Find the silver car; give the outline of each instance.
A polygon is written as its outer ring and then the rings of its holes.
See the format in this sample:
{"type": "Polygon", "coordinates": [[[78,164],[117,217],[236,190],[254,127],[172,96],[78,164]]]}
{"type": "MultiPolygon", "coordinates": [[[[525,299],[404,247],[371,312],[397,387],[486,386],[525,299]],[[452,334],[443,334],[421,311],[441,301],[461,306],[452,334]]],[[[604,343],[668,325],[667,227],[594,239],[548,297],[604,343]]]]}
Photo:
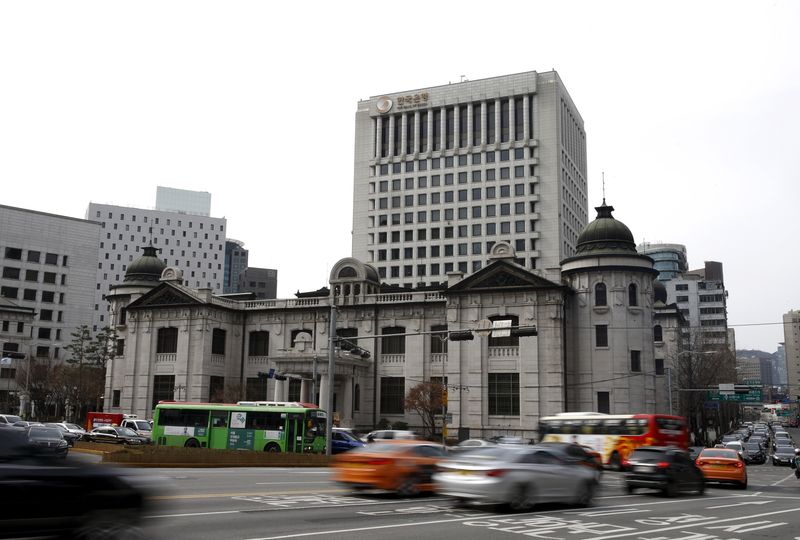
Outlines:
{"type": "Polygon", "coordinates": [[[536,504],[550,502],[564,502],[582,506],[590,504],[599,483],[599,474],[597,470],[569,460],[566,456],[552,449],[534,446],[499,446],[492,448],[483,448],[478,452],[465,453],[439,463],[439,473],[433,477],[438,493],[454,497],[461,503],[472,501],[482,501],[508,504],[513,511],[525,510],[536,504]]]}

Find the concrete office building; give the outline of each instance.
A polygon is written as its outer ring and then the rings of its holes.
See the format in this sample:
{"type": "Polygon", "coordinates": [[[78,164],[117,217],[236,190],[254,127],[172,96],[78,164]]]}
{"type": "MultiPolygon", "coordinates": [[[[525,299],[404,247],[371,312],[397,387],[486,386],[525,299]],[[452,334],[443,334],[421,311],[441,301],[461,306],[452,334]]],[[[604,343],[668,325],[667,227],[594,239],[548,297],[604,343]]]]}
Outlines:
{"type": "Polygon", "coordinates": [[[659,273],[658,279],[662,281],[678,278],[682,274],[688,271],[687,255],[686,246],[678,244],[650,243],[642,243],[637,246],[637,251],[654,259],[654,267],[659,273]]]}
{"type": "Polygon", "coordinates": [[[94,203],[90,203],[85,217],[101,223],[102,232],[95,248],[99,253],[95,258],[95,280],[94,303],[96,311],[92,325],[95,332],[108,324],[108,305],[103,296],[109,292],[110,285],[122,281],[129,264],[141,255],[143,247],[151,244],[159,250],[159,256],[165,263],[182,270],[186,285],[198,288],[209,288],[221,295],[224,273],[226,219],[187,213],[155,210],[94,203]]]}
{"type": "Polygon", "coordinates": [[[493,245],[503,240],[514,248],[518,263],[542,276],[547,268],[558,268],[561,259],[574,255],[578,236],[588,222],[586,140],[582,119],[556,71],[542,73],[530,72],[381,95],[358,102],[356,119],[352,256],[375,266],[382,281],[393,285],[416,286],[444,283],[449,272],[475,273],[486,264],[493,245]]]}
{"type": "Polygon", "coordinates": [[[735,334],[727,325],[727,303],[728,293],[724,286],[723,267],[721,262],[705,261],[704,268],[687,272],[675,278],[664,282],[667,289],[669,303],[676,303],[689,324],[684,341],[693,349],[726,347],[735,352],[735,334]]]}
{"type": "Polygon", "coordinates": [[[70,343],[72,333],[79,326],[92,324],[96,299],[96,275],[98,264],[97,246],[100,241],[101,223],[15,207],[0,205],[0,263],[2,270],[0,281],[0,295],[20,307],[33,310],[35,317],[31,324],[23,324],[23,330],[4,335],[4,347],[10,342],[20,344],[19,351],[39,359],[63,360],[67,356],[64,347],[70,343]]]}
{"type": "Polygon", "coordinates": [[[787,384],[788,388],[787,393],[792,399],[800,400],[800,311],[796,310],[792,310],[783,315],[784,342],[783,347],[787,372],[787,384]]]}
{"type": "Polygon", "coordinates": [[[225,259],[224,270],[223,293],[229,294],[238,292],[239,280],[239,274],[247,268],[249,254],[248,250],[243,247],[244,243],[238,240],[228,239],[225,244],[225,259]]]}
{"type": "Polygon", "coordinates": [[[249,267],[239,273],[237,292],[242,293],[250,292],[255,294],[256,298],[263,299],[275,299],[277,295],[277,270],[263,268],[249,267]]]}
{"type": "Polygon", "coordinates": [[[0,359],[0,406],[5,413],[17,414],[23,409],[25,397],[20,393],[17,382],[18,371],[26,369],[28,358],[21,358],[20,354],[28,355],[30,352],[31,330],[36,314],[32,307],[22,307],[16,302],[0,296],[0,359]]]}
{"type": "Polygon", "coordinates": [[[210,216],[211,194],[208,192],[202,192],[157,186],[156,205],[156,210],[171,212],[175,212],[206,216],[210,216]]]}

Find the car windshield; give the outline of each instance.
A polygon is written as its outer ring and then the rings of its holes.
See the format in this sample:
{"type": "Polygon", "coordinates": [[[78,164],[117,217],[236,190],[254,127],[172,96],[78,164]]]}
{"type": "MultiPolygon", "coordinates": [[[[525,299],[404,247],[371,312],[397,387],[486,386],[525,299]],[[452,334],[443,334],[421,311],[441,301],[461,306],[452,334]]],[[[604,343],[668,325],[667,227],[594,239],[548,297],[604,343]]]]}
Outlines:
{"type": "Polygon", "coordinates": [[[136,436],[136,433],[132,430],[128,428],[127,428],[119,427],[121,428],[117,428],[118,435],[119,434],[125,436],[136,436]]]}
{"type": "Polygon", "coordinates": [[[714,449],[707,449],[702,451],[699,458],[721,458],[738,459],[738,455],[734,450],[714,449]]]}
{"type": "Polygon", "coordinates": [[[49,423],[44,425],[46,425],[46,427],[57,429],[63,433],[64,432],[68,432],[68,430],[64,427],[58,424],[49,423]]]}
{"type": "Polygon", "coordinates": [[[69,423],[65,423],[66,427],[71,430],[83,431],[83,428],[75,424],[69,423]]]}
{"type": "Polygon", "coordinates": [[[358,441],[358,439],[350,433],[345,431],[336,431],[335,434],[349,441],[358,441]]]}
{"type": "Polygon", "coordinates": [[[21,417],[14,415],[5,415],[6,421],[11,424],[18,422],[22,420],[21,417]]]}
{"type": "Polygon", "coordinates": [[[59,429],[46,427],[34,427],[30,429],[29,436],[31,438],[37,439],[52,438],[62,438],[61,432],[59,429]]]}
{"type": "Polygon", "coordinates": [[[746,445],[745,443],[745,448],[749,451],[760,451],[760,447],[758,443],[747,443],[746,445]]]}
{"type": "Polygon", "coordinates": [[[137,430],[146,431],[152,431],[152,429],[149,423],[145,421],[136,421],[135,424],[137,430]]]}
{"type": "Polygon", "coordinates": [[[788,446],[777,446],[775,452],[778,453],[794,453],[795,450],[794,447],[788,446]]]}

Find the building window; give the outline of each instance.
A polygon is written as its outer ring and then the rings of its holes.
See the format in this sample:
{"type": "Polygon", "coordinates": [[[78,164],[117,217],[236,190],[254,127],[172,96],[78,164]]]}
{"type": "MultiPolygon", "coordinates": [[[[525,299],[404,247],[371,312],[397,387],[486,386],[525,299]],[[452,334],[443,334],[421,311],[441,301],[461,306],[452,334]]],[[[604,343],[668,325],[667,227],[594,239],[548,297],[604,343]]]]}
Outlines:
{"type": "Polygon", "coordinates": [[[226,331],[222,329],[216,328],[212,332],[212,348],[211,353],[215,355],[225,355],[226,335],[226,331]]]}
{"type": "Polygon", "coordinates": [[[637,296],[638,289],[636,284],[632,283],[628,285],[628,296],[629,306],[638,306],[638,294],[637,296]]]}
{"type": "Polygon", "coordinates": [[[121,390],[113,390],[112,405],[112,407],[120,407],[121,399],[121,390]]]}
{"type": "Polygon", "coordinates": [[[380,414],[404,414],[405,385],[405,381],[403,377],[382,377],[380,384],[380,414]]]}
{"type": "Polygon", "coordinates": [[[631,360],[630,369],[633,372],[641,372],[641,351],[635,350],[630,350],[630,356],[631,360]]]}
{"type": "Polygon", "coordinates": [[[610,414],[610,399],[609,392],[597,392],[597,410],[599,413],[610,414]]]}
{"type": "Polygon", "coordinates": [[[12,287],[2,286],[4,287],[0,287],[0,297],[10,298],[17,299],[18,295],[18,288],[12,287]]]}
{"type": "Polygon", "coordinates": [[[595,325],[595,332],[596,342],[595,347],[608,347],[608,325],[595,325]]]}
{"type": "Polygon", "coordinates": [[[5,259],[20,260],[22,259],[22,250],[19,248],[5,247],[5,259]]]}
{"type": "Polygon", "coordinates": [[[360,387],[359,383],[354,385],[353,394],[353,411],[359,411],[360,409],[360,387]]]}
{"type": "Polygon", "coordinates": [[[664,359],[660,358],[656,358],[655,361],[655,371],[657,375],[663,375],[664,373],[664,359]]]}
{"type": "Polygon", "coordinates": [[[381,352],[383,355],[396,354],[405,354],[405,335],[394,335],[397,334],[405,334],[405,328],[401,327],[387,327],[382,329],[382,335],[384,336],[381,340],[381,352]]]}
{"type": "Polygon", "coordinates": [[[488,373],[488,415],[519,416],[520,412],[519,407],[519,373],[488,373]]]}
{"type": "Polygon", "coordinates": [[[58,263],[58,255],[53,253],[46,253],[45,258],[45,264],[52,265],[57,265],[58,263]]]}
{"type": "Polygon", "coordinates": [[[662,326],[660,325],[655,325],[654,328],[653,332],[654,336],[654,341],[657,342],[662,342],[663,340],[663,333],[662,326]]]}
{"type": "Polygon", "coordinates": [[[604,283],[597,283],[595,286],[595,306],[607,306],[607,291],[606,287],[604,283]]]}
{"type": "Polygon", "coordinates": [[[267,387],[268,379],[264,378],[252,377],[254,378],[247,378],[246,384],[245,399],[248,400],[259,401],[268,400],[268,396],[267,387]]]}
{"type": "Polygon", "coordinates": [[[115,356],[120,357],[124,356],[125,344],[125,340],[123,339],[118,339],[116,345],[116,347],[115,356]]]}
{"type": "Polygon", "coordinates": [[[157,354],[166,353],[177,353],[178,328],[169,327],[167,328],[161,328],[158,330],[157,341],[157,354]]]}
{"type": "Polygon", "coordinates": [[[248,348],[249,356],[268,356],[269,335],[269,331],[252,331],[249,335],[249,346],[248,348]]]}
{"type": "Polygon", "coordinates": [[[299,402],[301,398],[301,379],[289,378],[287,401],[294,402],[299,402]]]}
{"type": "Polygon", "coordinates": [[[224,402],[224,377],[220,376],[210,376],[209,381],[209,403],[220,403],[224,402]]]}
{"type": "Polygon", "coordinates": [[[20,269],[12,267],[3,267],[2,277],[6,279],[11,279],[18,280],[20,277],[20,269]]]}
{"type": "Polygon", "coordinates": [[[445,354],[448,352],[447,325],[434,325],[430,328],[433,333],[431,335],[431,354],[445,354]]]}
{"type": "Polygon", "coordinates": [[[174,401],[175,381],[175,375],[154,375],[153,380],[153,391],[152,408],[155,409],[156,405],[161,401],[174,401]]]}

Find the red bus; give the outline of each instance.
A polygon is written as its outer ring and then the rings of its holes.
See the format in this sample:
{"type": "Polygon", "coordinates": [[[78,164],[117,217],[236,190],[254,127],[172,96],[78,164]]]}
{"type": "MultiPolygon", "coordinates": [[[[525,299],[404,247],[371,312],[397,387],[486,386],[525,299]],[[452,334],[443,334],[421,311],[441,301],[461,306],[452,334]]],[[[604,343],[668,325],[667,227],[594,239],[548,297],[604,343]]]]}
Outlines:
{"type": "Polygon", "coordinates": [[[544,417],[539,420],[539,433],[541,441],[575,442],[599,453],[605,465],[617,470],[626,462],[629,455],[636,448],[642,446],[676,446],[684,449],[688,449],[688,434],[687,423],[684,417],[659,414],[641,414],[613,415],[591,412],[575,413],[562,413],[552,416],[544,417]]]}

